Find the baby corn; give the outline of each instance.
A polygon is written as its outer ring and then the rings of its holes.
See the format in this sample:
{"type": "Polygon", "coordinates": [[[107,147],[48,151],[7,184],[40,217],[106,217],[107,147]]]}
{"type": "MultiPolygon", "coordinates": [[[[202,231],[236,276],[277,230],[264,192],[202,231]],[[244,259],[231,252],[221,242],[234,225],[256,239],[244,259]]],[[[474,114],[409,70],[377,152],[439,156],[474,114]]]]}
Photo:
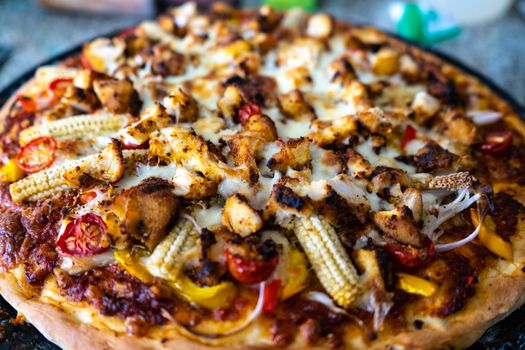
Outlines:
{"type": "Polygon", "coordinates": [[[341,306],[347,308],[351,305],[358,295],[358,284],[359,278],[355,269],[339,239],[333,227],[323,219],[317,216],[296,218],[293,225],[294,231],[312,265],[315,272],[321,283],[332,298],[341,306]]]}
{"type": "Polygon", "coordinates": [[[49,121],[43,124],[35,125],[21,131],[19,138],[20,145],[24,145],[36,138],[42,136],[65,137],[72,138],[86,136],[86,135],[95,136],[117,131],[121,128],[128,122],[128,118],[124,115],[100,114],[95,115],[86,115],[70,117],[53,121],[49,121]]]}
{"type": "Polygon", "coordinates": [[[164,240],[159,243],[150,256],[143,259],[143,263],[147,270],[154,276],[168,280],[175,281],[181,271],[184,260],[184,254],[195,247],[200,234],[191,219],[183,216],[164,240]]]}

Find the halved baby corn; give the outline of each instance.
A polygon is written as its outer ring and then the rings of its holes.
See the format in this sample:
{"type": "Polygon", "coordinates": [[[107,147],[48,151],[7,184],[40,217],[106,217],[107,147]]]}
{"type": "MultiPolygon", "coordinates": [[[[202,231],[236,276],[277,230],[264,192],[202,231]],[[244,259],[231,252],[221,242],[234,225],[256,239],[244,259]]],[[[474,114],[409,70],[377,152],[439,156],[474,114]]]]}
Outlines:
{"type": "Polygon", "coordinates": [[[185,253],[192,249],[196,246],[200,233],[195,226],[191,219],[182,215],[177,224],[163,241],[159,243],[150,256],[143,259],[144,267],[154,276],[162,278],[171,281],[175,281],[182,269],[185,253]]]}
{"type": "Polygon", "coordinates": [[[352,304],[357,297],[359,292],[358,285],[359,278],[357,273],[334,229],[329,223],[319,216],[313,216],[309,217],[299,217],[294,220],[293,227],[295,233],[321,283],[331,297],[342,307],[347,308],[352,304]]]}
{"type": "Polygon", "coordinates": [[[34,139],[41,136],[64,137],[68,137],[72,138],[86,136],[95,136],[117,131],[121,128],[126,125],[129,119],[126,115],[118,115],[104,113],[100,114],[75,116],[48,122],[41,124],[32,126],[22,131],[19,137],[19,141],[22,146],[34,139]]]}
{"type": "Polygon", "coordinates": [[[20,202],[24,200],[35,201],[48,197],[55,193],[65,190],[69,188],[64,179],[64,175],[71,169],[81,164],[82,160],[74,160],[59,166],[49,168],[39,172],[30,175],[25,178],[11,184],[9,189],[13,202],[20,202]]]}
{"type": "MultiPolygon", "coordinates": [[[[30,175],[10,185],[10,193],[14,202],[31,201],[36,201],[50,196],[54,194],[67,189],[71,187],[71,182],[66,180],[66,176],[77,169],[81,169],[82,165],[88,163],[98,165],[102,164],[97,160],[101,154],[95,154],[76,160],[69,161],[57,166],[52,167],[30,175]]],[[[122,152],[125,171],[129,171],[134,168],[135,164],[145,158],[147,151],[143,150],[126,150],[122,152]]]]}

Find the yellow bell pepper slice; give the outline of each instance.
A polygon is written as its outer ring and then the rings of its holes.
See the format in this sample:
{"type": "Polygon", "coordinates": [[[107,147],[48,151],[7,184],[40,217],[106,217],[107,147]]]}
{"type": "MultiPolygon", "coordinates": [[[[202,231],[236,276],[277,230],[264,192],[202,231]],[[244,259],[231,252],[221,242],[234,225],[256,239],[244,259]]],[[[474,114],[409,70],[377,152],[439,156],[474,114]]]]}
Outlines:
{"type": "MultiPolygon", "coordinates": [[[[513,259],[513,255],[512,246],[509,242],[504,241],[496,232],[496,226],[493,220],[490,216],[486,216],[483,222],[478,236],[482,244],[493,253],[510,261],[514,260],[513,259]]],[[[479,221],[477,213],[474,209],[471,209],[471,219],[473,223],[476,227],[479,225],[479,221]]]]}
{"type": "Polygon", "coordinates": [[[140,254],[134,254],[128,250],[115,250],[114,256],[118,263],[130,274],[140,280],[147,283],[153,282],[154,278],[138,261],[140,254]]]}
{"type": "Polygon", "coordinates": [[[398,273],[399,282],[398,283],[399,288],[410,294],[415,294],[427,297],[431,296],[437,291],[437,286],[433,283],[425,279],[412,275],[404,273],[398,273]]]}
{"type": "Polygon", "coordinates": [[[306,287],[308,278],[307,261],[305,255],[297,249],[294,249],[289,252],[287,264],[286,275],[286,280],[283,286],[281,293],[281,297],[283,300],[288,298],[302,291],[306,287]]]}
{"type": "Polygon", "coordinates": [[[0,180],[7,183],[11,183],[16,181],[24,177],[25,174],[24,170],[19,167],[17,161],[16,163],[16,159],[9,159],[0,169],[0,180]]]}
{"type": "MultiPolygon", "coordinates": [[[[236,287],[230,282],[222,282],[214,286],[208,287],[201,287],[197,285],[186,276],[182,275],[177,281],[168,283],[172,287],[178,295],[188,301],[205,308],[212,309],[228,307],[236,296],[237,292],[236,287]]],[[[153,282],[155,279],[139,261],[141,255],[145,256],[146,253],[135,252],[135,254],[128,250],[116,250],[114,254],[116,260],[128,273],[144,282],[149,283],[153,282]]]]}
{"type": "Polygon", "coordinates": [[[234,299],[237,293],[236,287],[230,282],[222,282],[216,285],[208,287],[201,287],[197,285],[188,277],[183,275],[177,282],[169,283],[176,290],[179,295],[188,301],[209,309],[214,309],[228,307],[234,299]]]}

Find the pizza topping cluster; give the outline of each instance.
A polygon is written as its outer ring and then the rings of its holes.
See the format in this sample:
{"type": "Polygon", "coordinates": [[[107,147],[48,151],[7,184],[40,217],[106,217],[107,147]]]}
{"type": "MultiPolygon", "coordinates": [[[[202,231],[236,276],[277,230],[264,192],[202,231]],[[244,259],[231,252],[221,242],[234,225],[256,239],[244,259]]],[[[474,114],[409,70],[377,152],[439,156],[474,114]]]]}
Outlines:
{"type": "Polygon", "coordinates": [[[87,42],[79,57],[37,70],[34,84],[17,96],[2,130],[2,217],[0,221],[0,267],[27,281],[48,303],[90,305],[107,317],[115,331],[148,334],[147,327],[171,326],[199,340],[240,336],[250,327],[266,327],[268,341],[283,346],[295,340],[297,331],[307,345],[322,342],[337,347],[345,343],[344,327],[357,327],[364,337],[413,327],[413,321],[428,317],[449,317],[463,308],[476,290],[477,277],[500,259],[513,261],[514,237],[525,209],[511,187],[498,184],[523,181],[525,148],[519,127],[508,120],[513,112],[469,78],[374,29],[340,24],[325,14],[309,16],[295,9],[282,14],[267,8],[239,11],[219,3],[205,16],[191,3],[112,37],[87,42]]]}

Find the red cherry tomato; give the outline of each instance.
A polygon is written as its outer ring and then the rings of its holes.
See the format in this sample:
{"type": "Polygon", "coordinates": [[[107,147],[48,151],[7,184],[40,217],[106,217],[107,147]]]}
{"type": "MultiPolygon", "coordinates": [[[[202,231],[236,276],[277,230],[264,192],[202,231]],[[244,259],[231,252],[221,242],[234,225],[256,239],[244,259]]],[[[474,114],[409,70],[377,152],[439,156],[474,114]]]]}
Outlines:
{"type": "Polygon", "coordinates": [[[95,214],[90,213],[77,218],[75,221],[69,223],[62,235],[58,238],[57,245],[57,249],[62,255],[71,256],[89,256],[99,254],[108,250],[110,246],[107,231],[107,227],[102,218],[95,214]]]}
{"type": "Polygon", "coordinates": [[[485,139],[484,143],[480,145],[480,150],[485,153],[493,154],[497,154],[502,153],[508,149],[512,145],[513,135],[512,131],[496,131],[488,132],[485,139]]]}
{"type": "Polygon", "coordinates": [[[246,103],[239,109],[238,114],[238,118],[239,122],[243,125],[247,122],[250,117],[257,114],[261,114],[261,111],[258,105],[253,103],[246,103]]]}
{"type": "Polygon", "coordinates": [[[36,108],[37,109],[35,101],[29,97],[18,95],[17,98],[20,103],[26,112],[32,113],[36,112],[36,108]]]}
{"type": "Polygon", "coordinates": [[[71,78],[59,78],[54,80],[49,84],[49,88],[57,98],[61,98],[65,93],[67,90],[68,86],[69,86],[73,83],[73,79],[71,78]]]}
{"type": "Polygon", "coordinates": [[[46,168],[52,164],[55,158],[55,151],[58,145],[53,137],[40,137],[33,140],[20,149],[17,156],[17,163],[22,169],[29,173],[37,172],[46,168]]]}
{"type": "Polygon", "coordinates": [[[267,260],[249,260],[242,258],[244,257],[236,256],[227,249],[225,249],[225,253],[228,267],[230,273],[235,279],[244,284],[253,284],[261,282],[267,279],[275,269],[279,259],[278,255],[267,260]]]}
{"type": "Polygon", "coordinates": [[[279,300],[279,293],[281,285],[281,280],[277,279],[266,282],[263,299],[263,312],[271,314],[275,311],[277,304],[279,300]]]}
{"type": "Polygon", "coordinates": [[[409,142],[416,138],[417,133],[415,127],[414,129],[411,125],[407,125],[403,136],[401,142],[401,148],[404,149],[409,142]]]}
{"type": "Polygon", "coordinates": [[[424,265],[432,259],[435,255],[435,248],[434,244],[431,240],[427,238],[424,243],[424,247],[418,248],[412,246],[399,243],[389,243],[384,246],[387,251],[394,257],[394,259],[404,266],[412,268],[418,267],[424,265]]]}
{"type": "Polygon", "coordinates": [[[80,61],[82,66],[86,69],[91,70],[93,70],[93,68],[91,64],[83,52],[80,57],[80,61]]]}

